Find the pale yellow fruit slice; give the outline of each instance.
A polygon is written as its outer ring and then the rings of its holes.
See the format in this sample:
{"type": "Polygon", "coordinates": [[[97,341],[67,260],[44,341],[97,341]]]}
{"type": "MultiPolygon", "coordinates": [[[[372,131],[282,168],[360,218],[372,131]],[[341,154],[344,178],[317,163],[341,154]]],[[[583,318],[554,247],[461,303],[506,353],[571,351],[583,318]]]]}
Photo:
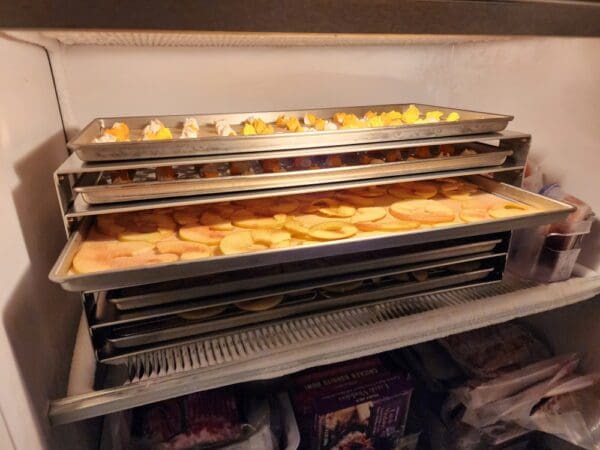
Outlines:
{"type": "Polygon", "coordinates": [[[130,242],[108,241],[88,241],[81,244],[72,262],[73,270],[77,273],[83,274],[106,270],[122,266],[114,262],[115,258],[145,256],[155,256],[153,252],[154,246],[147,242],[130,242]]]}
{"type": "Polygon", "coordinates": [[[384,222],[386,223],[378,222],[373,222],[370,221],[366,222],[359,222],[354,224],[359,230],[364,231],[373,231],[392,232],[396,232],[410,230],[418,228],[420,226],[419,222],[413,221],[404,221],[384,222]]]}
{"type": "Polygon", "coordinates": [[[434,183],[428,182],[408,182],[400,184],[394,185],[388,188],[388,193],[393,196],[400,199],[429,199],[434,197],[438,191],[437,187],[434,183]]]}
{"type": "Polygon", "coordinates": [[[170,239],[168,240],[159,242],[156,244],[156,248],[159,253],[171,253],[181,255],[188,253],[195,253],[206,254],[206,256],[210,256],[210,247],[207,245],[202,243],[182,240],[178,239],[170,239]]]}
{"type": "Polygon", "coordinates": [[[153,243],[166,239],[174,235],[177,225],[170,215],[153,213],[143,213],[132,213],[126,216],[122,216],[117,219],[118,224],[122,225],[127,229],[117,235],[120,241],[143,241],[153,243]]]}
{"type": "Polygon", "coordinates": [[[248,230],[248,231],[233,232],[222,239],[219,244],[219,250],[225,255],[237,254],[256,251],[264,250],[269,248],[269,246],[262,244],[256,244],[252,236],[252,232],[248,230]]]}
{"type": "Polygon", "coordinates": [[[300,222],[292,219],[288,219],[284,225],[284,228],[288,231],[293,235],[299,237],[304,237],[310,234],[310,229],[300,222]]]}
{"type": "Polygon", "coordinates": [[[264,245],[270,247],[279,243],[290,240],[291,236],[289,232],[281,230],[273,230],[257,229],[251,231],[252,238],[255,244],[264,245]]]}
{"type": "Polygon", "coordinates": [[[180,238],[187,241],[190,241],[207,245],[217,245],[225,235],[225,232],[216,231],[207,226],[197,225],[199,226],[185,226],[180,228],[178,233],[180,238]]]}
{"type": "Polygon", "coordinates": [[[336,240],[348,238],[354,236],[358,231],[355,226],[344,222],[332,221],[318,224],[310,228],[310,236],[316,239],[323,240],[336,240]]]}
{"type": "Polygon", "coordinates": [[[119,234],[118,238],[120,241],[131,242],[139,241],[151,243],[156,243],[160,241],[168,238],[174,235],[174,232],[169,231],[141,232],[127,231],[119,234]]]}
{"type": "Polygon", "coordinates": [[[297,210],[300,205],[299,201],[293,198],[275,198],[269,205],[268,210],[273,214],[289,214],[297,210]]]}
{"type": "Polygon", "coordinates": [[[375,204],[375,199],[367,197],[363,197],[359,195],[349,193],[341,192],[335,195],[336,199],[338,199],[344,202],[349,203],[356,206],[363,207],[367,207],[371,206],[375,204]]]}
{"type": "Polygon", "coordinates": [[[235,303],[236,307],[243,310],[248,311],[255,312],[267,310],[272,308],[280,304],[284,297],[283,295],[276,295],[258,299],[235,303]]]}
{"type": "Polygon", "coordinates": [[[362,197],[373,198],[384,196],[386,193],[386,189],[376,186],[367,186],[365,187],[349,189],[347,190],[354,194],[362,197]]]}
{"type": "Polygon", "coordinates": [[[200,218],[200,224],[207,226],[213,230],[218,231],[228,231],[233,230],[233,226],[230,220],[223,217],[217,213],[212,211],[205,211],[200,218]]]}
{"type": "Polygon", "coordinates": [[[446,183],[442,184],[441,189],[442,194],[447,197],[454,200],[467,200],[470,196],[478,191],[478,187],[476,185],[469,183],[464,183],[446,183]]]}
{"type": "Polygon", "coordinates": [[[279,229],[283,227],[287,217],[285,214],[276,214],[271,217],[262,217],[257,215],[251,211],[247,210],[241,210],[235,212],[232,216],[232,224],[240,228],[261,229],[279,229]]]}
{"type": "Polygon", "coordinates": [[[390,207],[390,213],[395,217],[402,220],[430,224],[446,222],[452,222],[455,217],[455,212],[450,208],[433,200],[407,200],[394,203],[390,207]]]}
{"type": "Polygon", "coordinates": [[[114,258],[111,262],[111,266],[115,268],[126,268],[140,266],[152,265],[166,263],[171,263],[176,261],[180,258],[175,254],[150,254],[146,255],[126,256],[114,258]]]}
{"type": "Polygon", "coordinates": [[[356,210],[356,214],[351,218],[351,223],[366,222],[374,222],[383,219],[387,214],[386,208],[381,207],[361,207],[356,210]]]}
{"type": "Polygon", "coordinates": [[[180,259],[183,260],[191,260],[200,259],[208,257],[212,255],[210,248],[209,247],[207,251],[196,251],[183,253],[180,255],[180,259]]]}
{"type": "Polygon", "coordinates": [[[459,215],[462,220],[468,223],[480,221],[489,219],[490,217],[487,209],[476,208],[472,208],[468,209],[462,208],[459,215]]]}
{"type": "Polygon", "coordinates": [[[334,199],[327,198],[324,198],[313,201],[311,204],[311,209],[316,208],[319,214],[327,217],[346,218],[352,217],[356,213],[356,209],[354,206],[347,204],[342,204],[338,201],[334,199]]]}
{"type": "Polygon", "coordinates": [[[226,308],[226,306],[212,306],[214,307],[203,308],[198,310],[190,311],[185,312],[177,314],[180,317],[187,320],[198,320],[213,317],[223,312],[226,308]]]}
{"type": "Polygon", "coordinates": [[[525,214],[529,211],[528,207],[514,203],[508,203],[502,206],[490,209],[488,212],[491,217],[499,219],[502,218],[507,218],[525,214]]]}

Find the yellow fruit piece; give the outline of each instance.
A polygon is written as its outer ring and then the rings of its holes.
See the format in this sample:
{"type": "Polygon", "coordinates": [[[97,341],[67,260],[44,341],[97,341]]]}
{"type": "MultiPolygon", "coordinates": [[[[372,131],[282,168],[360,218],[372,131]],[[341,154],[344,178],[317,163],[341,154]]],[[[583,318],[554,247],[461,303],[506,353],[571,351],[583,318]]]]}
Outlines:
{"type": "Polygon", "coordinates": [[[254,119],[251,123],[251,124],[254,128],[257,134],[263,134],[267,125],[263,120],[259,119],[254,119]]]}
{"type": "Polygon", "coordinates": [[[207,226],[213,230],[220,231],[228,231],[233,229],[233,226],[231,222],[220,215],[212,211],[206,211],[201,215],[200,220],[200,224],[207,226]]]}
{"type": "Polygon", "coordinates": [[[253,125],[248,123],[245,123],[242,132],[242,134],[246,136],[249,135],[256,135],[257,133],[257,132],[253,125]]]}
{"type": "Polygon", "coordinates": [[[426,182],[408,182],[400,184],[394,185],[388,188],[388,193],[393,196],[400,199],[427,199],[432,198],[438,193],[437,187],[434,183],[426,182]]]}
{"type": "Polygon", "coordinates": [[[277,127],[282,128],[286,128],[289,118],[283,115],[279,115],[275,123],[277,127]]]}
{"type": "Polygon", "coordinates": [[[118,235],[119,241],[128,242],[134,242],[138,241],[152,243],[156,243],[170,236],[168,235],[164,235],[157,231],[155,232],[140,232],[126,231],[118,235]]]}
{"type": "Polygon", "coordinates": [[[129,128],[125,123],[119,122],[115,122],[111,128],[104,130],[104,133],[109,134],[115,137],[118,142],[123,141],[127,141],[129,138],[129,132],[130,132],[129,128]]]}
{"type": "Polygon", "coordinates": [[[284,224],[284,228],[294,236],[299,237],[304,237],[310,234],[310,229],[300,222],[292,219],[288,219],[284,224]]]}
{"type": "Polygon", "coordinates": [[[478,191],[478,187],[476,185],[469,183],[464,183],[461,182],[457,183],[443,183],[440,189],[443,195],[451,199],[456,200],[467,200],[470,196],[478,191]]]}
{"type": "Polygon", "coordinates": [[[316,116],[314,114],[310,113],[306,113],[303,120],[305,125],[309,126],[313,126],[316,124],[317,120],[316,116]]]}
{"type": "Polygon", "coordinates": [[[356,210],[356,214],[351,219],[352,223],[363,222],[374,222],[383,219],[387,214],[386,208],[381,207],[361,207],[356,210]]]}
{"type": "Polygon", "coordinates": [[[378,116],[376,116],[369,119],[368,118],[368,123],[367,121],[369,127],[380,127],[384,126],[383,120],[378,116]]]}
{"type": "Polygon", "coordinates": [[[247,210],[241,210],[235,212],[232,216],[232,224],[240,228],[263,229],[278,229],[283,227],[287,217],[285,214],[276,214],[271,217],[262,217],[257,215],[251,211],[247,210]]]}
{"type": "Polygon", "coordinates": [[[180,228],[178,233],[180,238],[187,241],[190,241],[207,245],[215,245],[219,243],[221,239],[225,236],[225,232],[216,231],[207,226],[198,225],[200,226],[185,226],[180,228]]]}
{"type": "Polygon", "coordinates": [[[153,139],[157,140],[161,140],[172,139],[173,137],[170,129],[166,127],[164,127],[159,130],[155,135],[153,139]]]}
{"type": "Polygon", "coordinates": [[[406,200],[394,203],[390,207],[389,212],[395,217],[401,220],[430,224],[446,222],[452,222],[455,217],[455,212],[450,208],[434,200],[422,200],[406,200]]]}
{"type": "Polygon", "coordinates": [[[293,212],[299,208],[300,202],[293,198],[274,198],[269,205],[269,211],[274,214],[289,214],[293,212]]]}
{"type": "Polygon", "coordinates": [[[402,118],[402,113],[398,111],[394,110],[390,110],[392,111],[387,112],[387,118],[392,121],[401,120],[402,118]]]}
{"type": "Polygon", "coordinates": [[[461,209],[459,216],[463,221],[468,223],[486,220],[490,218],[488,214],[487,209],[475,208],[468,209],[461,209]]]}
{"type": "Polygon", "coordinates": [[[210,247],[204,244],[196,242],[186,241],[178,239],[171,239],[163,241],[157,243],[156,246],[157,251],[162,254],[166,253],[170,253],[180,255],[187,253],[198,253],[205,254],[205,256],[210,256],[210,247]]]}
{"type": "Polygon", "coordinates": [[[317,118],[315,123],[314,125],[316,130],[320,131],[324,131],[327,122],[323,119],[319,118],[317,118]]]}
{"type": "Polygon", "coordinates": [[[420,226],[419,222],[411,221],[378,222],[370,221],[356,222],[355,225],[359,230],[367,232],[375,231],[384,232],[396,232],[410,230],[418,228],[420,226]]]}
{"type": "Polygon", "coordinates": [[[443,115],[443,111],[439,111],[435,110],[437,111],[432,111],[426,112],[425,120],[428,121],[439,121],[443,115]]]}
{"type": "Polygon", "coordinates": [[[338,112],[333,115],[332,120],[338,124],[341,125],[343,124],[346,114],[342,112],[338,112]]]}
{"type": "Polygon", "coordinates": [[[352,114],[345,114],[343,118],[342,124],[342,128],[345,129],[363,128],[366,124],[360,120],[356,115],[352,114]]]}
{"type": "Polygon", "coordinates": [[[362,207],[366,207],[371,206],[375,204],[375,200],[371,198],[367,197],[362,197],[362,196],[342,191],[336,194],[335,195],[336,199],[346,202],[350,203],[350,204],[362,207]]]}
{"type": "Polygon", "coordinates": [[[525,206],[514,203],[508,203],[502,206],[490,209],[488,212],[491,217],[499,219],[512,217],[524,214],[528,212],[529,208],[525,206]]]}
{"type": "Polygon", "coordinates": [[[452,112],[447,116],[446,120],[447,122],[451,122],[460,120],[460,115],[456,112],[452,112]]]}
{"type": "Polygon", "coordinates": [[[339,222],[334,221],[330,222],[326,222],[311,226],[309,235],[315,239],[324,240],[336,240],[348,238],[354,236],[358,231],[355,226],[344,222],[339,222]]]}
{"type": "Polygon", "coordinates": [[[414,105],[411,104],[407,109],[402,115],[402,120],[404,123],[411,124],[415,123],[419,118],[420,116],[420,112],[418,108],[414,105]]]}
{"type": "Polygon", "coordinates": [[[377,113],[372,111],[368,111],[368,112],[364,114],[363,118],[366,120],[368,120],[372,118],[377,117],[377,113]]]}
{"type": "Polygon", "coordinates": [[[238,231],[230,234],[222,239],[219,244],[219,248],[222,254],[227,255],[243,253],[268,249],[268,246],[261,244],[255,244],[254,240],[253,240],[251,231],[238,231]]]}

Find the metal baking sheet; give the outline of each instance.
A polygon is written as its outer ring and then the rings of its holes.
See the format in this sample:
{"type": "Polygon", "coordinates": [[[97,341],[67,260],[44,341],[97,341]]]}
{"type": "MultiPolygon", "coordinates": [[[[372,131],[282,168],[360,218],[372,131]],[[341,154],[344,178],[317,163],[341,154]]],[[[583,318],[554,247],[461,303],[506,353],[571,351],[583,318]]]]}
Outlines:
{"type": "Polygon", "coordinates": [[[106,342],[115,349],[126,349],[159,343],[169,340],[178,339],[279,319],[295,315],[316,312],[342,306],[348,306],[398,296],[424,292],[425,291],[460,285],[484,279],[494,271],[492,267],[460,274],[443,276],[420,282],[402,282],[379,289],[363,290],[328,298],[321,298],[314,300],[300,300],[293,302],[285,303],[266,311],[251,313],[241,311],[195,323],[183,323],[178,326],[166,328],[157,323],[155,329],[150,329],[137,333],[133,327],[119,331],[118,329],[112,330],[117,336],[107,338],[106,342]]]}
{"type": "Polygon", "coordinates": [[[73,233],[51,271],[49,276],[52,281],[59,283],[68,291],[89,291],[106,290],[178,279],[247,268],[374,250],[397,246],[404,246],[501,232],[515,229],[533,227],[563,220],[574,210],[573,206],[503,183],[500,183],[483,176],[467,177],[473,183],[478,184],[481,189],[495,195],[536,208],[539,212],[509,218],[436,227],[401,233],[352,239],[298,247],[279,249],[236,255],[222,256],[190,261],[179,261],[174,263],[85,274],[71,274],[72,261],[86,232],[85,226],[73,233]]]}
{"type": "Polygon", "coordinates": [[[229,176],[214,178],[202,178],[198,177],[169,181],[134,182],[123,184],[98,184],[100,177],[87,177],[88,183],[78,185],[72,190],[82,195],[84,201],[90,204],[118,203],[128,201],[150,200],[173,197],[211,194],[327,183],[351,179],[356,180],[392,176],[397,176],[482,167],[498,166],[503,164],[508,156],[512,155],[513,151],[486,151],[479,149],[477,155],[470,155],[384,163],[380,164],[350,166],[293,171],[278,173],[265,173],[249,175],[229,176]]]}
{"type": "Polygon", "coordinates": [[[253,112],[228,114],[148,116],[97,118],[87,125],[79,135],[68,143],[68,147],[76,152],[81,160],[90,161],[124,160],[218,154],[334,146],[342,145],[475,134],[502,131],[514,116],[419,104],[415,104],[422,112],[438,110],[448,114],[454,111],[460,113],[460,121],[372,128],[300,133],[280,132],[271,135],[237,136],[218,137],[213,125],[216,120],[227,120],[238,131],[244,121],[251,117],[260,118],[267,122],[274,122],[279,115],[294,116],[302,119],[307,112],[329,119],[337,112],[353,113],[360,117],[370,110],[381,112],[393,109],[404,112],[410,104],[391,104],[287,111],[253,112]],[[144,128],[152,119],[159,119],[172,130],[175,139],[156,141],[133,140],[128,142],[94,143],[94,139],[101,134],[102,124],[110,127],[114,121],[124,122],[129,126],[132,139],[140,139],[144,128]],[[178,139],[186,117],[195,117],[200,126],[199,137],[194,139],[178,139]]]}
{"type": "Polygon", "coordinates": [[[310,279],[278,286],[253,290],[242,290],[227,294],[152,307],[128,311],[118,311],[107,302],[105,293],[101,292],[96,298],[95,302],[90,302],[90,295],[84,295],[88,317],[88,324],[91,330],[107,329],[114,326],[134,323],[196,311],[217,306],[228,306],[239,302],[258,299],[275,295],[291,295],[303,292],[307,290],[358,281],[389,277],[395,275],[425,270],[430,271],[446,268],[468,262],[477,262],[481,263],[492,261],[499,265],[500,258],[504,261],[507,253],[484,253],[424,263],[383,268],[376,268],[371,270],[341,275],[337,275],[320,279],[310,279]]]}
{"type": "Polygon", "coordinates": [[[383,258],[371,257],[348,261],[349,263],[321,265],[314,267],[310,264],[306,264],[305,268],[299,270],[270,273],[263,276],[253,276],[248,278],[235,276],[231,281],[201,283],[197,286],[180,289],[166,289],[156,292],[147,292],[140,294],[115,291],[107,292],[107,301],[121,311],[125,311],[167,304],[192,299],[196,299],[228,293],[241,290],[251,290],[311,279],[317,279],[330,276],[390,267],[405,264],[412,264],[481,253],[491,252],[503,239],[486,239],[486,240],[415,252],[406,252],[383,258]]]}

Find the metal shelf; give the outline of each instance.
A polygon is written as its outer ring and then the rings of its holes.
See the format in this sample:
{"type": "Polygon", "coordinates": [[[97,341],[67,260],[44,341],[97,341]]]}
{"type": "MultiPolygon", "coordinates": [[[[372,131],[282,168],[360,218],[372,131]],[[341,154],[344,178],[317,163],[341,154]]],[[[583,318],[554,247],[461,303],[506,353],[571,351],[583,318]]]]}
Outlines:
{"type": "MultiPolygon", "coordinates": [[[[414,344],[557,308],[589,299],[600,293],[600,275],[591,271],[587,276],[547,285],[521,281],[508,277],[503,281],[492,285],[463,288],[423,295],[401,297],[369,304],[288,319],[194,340],[129,358],[128,365],[111,367],[107,377],[115,381],[106,388],[51,401],[48,418],[54,425],[73,422],[199,391],[247,381],[278,377],[310,367],[352,359],[414,344]]],[[[78,336],[78,345],[91,348],[88,335],[84,332],[78,336]]]]}

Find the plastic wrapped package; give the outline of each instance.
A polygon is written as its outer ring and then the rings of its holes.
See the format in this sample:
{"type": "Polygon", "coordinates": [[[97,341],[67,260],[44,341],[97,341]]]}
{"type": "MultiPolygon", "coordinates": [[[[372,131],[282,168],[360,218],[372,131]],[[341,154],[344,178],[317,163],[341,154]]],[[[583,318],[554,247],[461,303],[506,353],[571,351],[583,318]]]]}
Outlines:
{"type": "Polygon", "coordinates": [[[510,322],[445,337],[438,341],[449,353],[456,363],[468,374],[472,377],[482,380],[492,379],[502,374],[527,365],[533,362],[548,358],[551,354],[548,346],[522,325],[516,322],[510,322]]]}
{"type": "Polygon", "coordinates": [[[296,450],[300,440],[298,430],[287,394],[281,394],[271,399],[248,393],[234,397],[240,408],[232,407],[232,388],[226,388],[196,394],[166,401],[107,416],[103,433],[102,450],[177,450],[181,449],[190,450],[214,449],[229,450],[296,450]]]}

